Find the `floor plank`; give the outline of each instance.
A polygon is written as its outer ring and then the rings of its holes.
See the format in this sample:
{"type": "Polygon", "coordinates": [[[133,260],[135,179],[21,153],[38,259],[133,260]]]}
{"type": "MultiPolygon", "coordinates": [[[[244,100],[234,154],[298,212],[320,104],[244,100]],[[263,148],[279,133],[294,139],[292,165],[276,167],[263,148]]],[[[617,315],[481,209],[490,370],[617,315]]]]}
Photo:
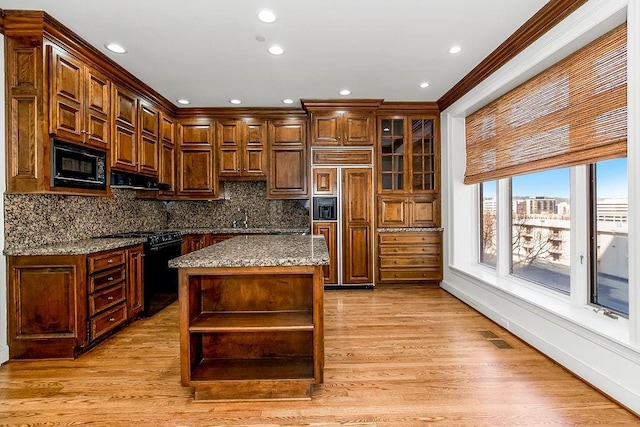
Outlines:
{"type": "Polygon", "coordinates": [[[60,426],[75,425],[110,426],[251,426],[255,427],[320,426],[385,427],[434,425],[441,426],[604,426],[640,425],[640,419],[509,333],[440,289],[411,286],[393,286],[366,290],[334,290],[325,292],[325,383],[315,389],[311,401],[214,403],[193,401],[193,390],[180,386],[178,328],[178,306],[176,302],[151,318],[139,320],[98,347],[74,361],[11,361],[0,368],[0,426],[60,426]],[[499,348],[491,340],[503,340],[510,348],[499,348]]]}

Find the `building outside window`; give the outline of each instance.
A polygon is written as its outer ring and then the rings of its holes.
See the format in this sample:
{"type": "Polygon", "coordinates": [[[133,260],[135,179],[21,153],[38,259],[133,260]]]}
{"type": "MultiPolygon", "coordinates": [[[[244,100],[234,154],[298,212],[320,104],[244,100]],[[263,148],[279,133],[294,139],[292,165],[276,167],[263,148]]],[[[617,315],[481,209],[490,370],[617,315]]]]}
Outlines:
{"type": "Polygon", "coordinates": [[[497,252],[497,201],[496,197],[497,181],[494,180],[481,183],[480,187],[480,213],[481,211],[480,226],[481,233],[480,240],[480,263],[496,268],[497,252]]]}

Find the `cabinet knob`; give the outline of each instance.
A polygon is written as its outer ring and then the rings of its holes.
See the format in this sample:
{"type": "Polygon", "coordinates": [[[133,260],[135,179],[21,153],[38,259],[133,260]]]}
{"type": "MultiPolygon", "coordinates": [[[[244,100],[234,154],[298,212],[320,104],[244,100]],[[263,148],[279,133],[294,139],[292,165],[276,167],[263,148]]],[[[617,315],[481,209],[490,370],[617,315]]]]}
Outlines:
{"type": "Polygon", "coordinates": [[[399,239],[395,238],[392,240],[396,241],[399,239]]]}
{"type": "Polygon", "coordinates": [[[113,296],[109,296],[107,299],[110,301],[114,299],[114,297],[113,296]]]}
{"type": "Polygon", "coordinates": [[[110,277],[107,278],[107,281],[113,281],[114,279],[114,278],[110,276],[110,277]]]}
{"type": "Polygon", "coordinates": [[[393,250],[395,251],[393,252],[396,252],[397,254],[398,250],[397,248],[393,250]]]}
{"type": "Polygon", "coordinates": [[[113,259],[108,259],[107,262],[108,263],[110,264],[114,262],[113,259]]]}
{"type": "Polygon", "coordinates": [[[395,276],[397,279],[398,275],[399,274],[394,274],[394,278],[395,276]]]}
{"type": "Polygon", "coordinates": [[[116,320],[116,319],[112,317],[112,318],[109,319],[109,322],[115,322],[116,320]]]}

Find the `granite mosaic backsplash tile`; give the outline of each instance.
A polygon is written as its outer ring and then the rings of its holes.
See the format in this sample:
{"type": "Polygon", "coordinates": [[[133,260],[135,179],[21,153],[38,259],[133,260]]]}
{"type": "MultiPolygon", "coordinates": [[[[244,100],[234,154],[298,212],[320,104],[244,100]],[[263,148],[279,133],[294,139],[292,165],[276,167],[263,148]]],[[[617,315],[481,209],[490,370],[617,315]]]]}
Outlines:
{"type": "Polygon", "coordinates": [[[271,227],[276,228],[310,228],[309,209],[309,204],[307,200],[266,200],[266,183],[262,181],[240,181],[238,182],[225,182],[225,189],[226,199],[217,201],[180,201],[167,203],[168,221],[167,225],[168,229],[207,228],[230,228],[234,219],[237,221],[238,227],[243,227],[244,211],[248,212],[248,228],[255,228],[271,227]]]}
{"type": "Polygon", "coordinates": [[[4,202],[5,208],[5,247],[19,246],[24,247],[32,247],[55,243],[74,241],[118,232],[155,230],[164,228],[166,224],[166,210],[162,202],[135,199],[135,191],[122,189],[112,189],[112,197],[95,197],[52,195],[6,194],[4,202]]]}
{"type": "Polygon", "coordinates": [[[243,227],[244,211],[248,212],[248,228],[310,228],[308,201],[286,200],[266,200],[266,182],[226,182],[225,186],[227,199],[215,201],[184,201],[166,202],[135,199],[135,191],[124,189],[112,189],[112,197],[94,197],[51,195],[5,194],[5,247],[35,247],[55,243],[71,242],[108,234],[132,231],[146,231],[163,229],[214,228],[229,228],[235,218],[239,227],[243,227]]]}

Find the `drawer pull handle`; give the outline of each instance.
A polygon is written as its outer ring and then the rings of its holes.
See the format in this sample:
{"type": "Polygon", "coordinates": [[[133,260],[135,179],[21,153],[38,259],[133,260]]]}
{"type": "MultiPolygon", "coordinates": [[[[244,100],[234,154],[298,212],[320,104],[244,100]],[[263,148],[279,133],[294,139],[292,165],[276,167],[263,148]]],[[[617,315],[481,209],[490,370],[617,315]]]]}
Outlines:
{"type": "Polygon", "coordinates": [[[109,322],[115,322],[116,320],[116,319],[112,317],[112,318],[109,319],[109,322]]]}
{"type": "Polygon", "coordinates": [[[394,274],[394,278],[395,276],[397,279],[398,275],[399,274],[394,274]]]}
{"type": "Polygon", "coordinates": [[[115,279],[111,276],[107,278],[107,281],[112,281],[115,279]]]}
{"type": "Polygon", "coordinates": [[[397,248],[393,250],[395,251],[393,252],[396,252],[397,254],[398,250],[397,248]]]}
{"type": "Polygon", "coordinates": [[[114,262],[113,259],[108,259],[107,262],[108,263],[110,264],[114,262]]]}
{"type": "Polygon", "coordinates": [[[114,297],[113,296],[109,296],[107,299],[110,301],[114,299],[114,297]]]}
{"type": "Polygon", "coordinates": [[[396,241],[399,239],[395,238],[392,240],[396,241]]]}

